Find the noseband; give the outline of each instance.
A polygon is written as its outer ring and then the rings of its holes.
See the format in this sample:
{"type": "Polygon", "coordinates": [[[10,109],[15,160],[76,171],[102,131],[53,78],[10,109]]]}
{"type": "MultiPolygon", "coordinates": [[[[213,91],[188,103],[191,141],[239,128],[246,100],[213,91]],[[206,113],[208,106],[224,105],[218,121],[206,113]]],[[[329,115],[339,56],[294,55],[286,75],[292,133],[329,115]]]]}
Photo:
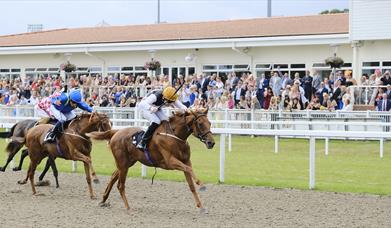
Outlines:
{"type": "MultiPolygon", "coordinates": [[[[205,138],[207,134],[211,133],[213,133],[209,130],[205,132],[201,132],[199,125],[197,122],[198,119],[204,116],[208,116],[205,114],[201,114],[197,116],[195,116],[195,117],[190,124],[186,124],[187,131],[191,133],[191,132],[195,133],[192,128],[193,124],[195,123],[197,134],[195,135],[202,143],[206,142],[206,138],[205,138]]],[[[186,117],[184,114],[184,118],[185,124],[186,122],[186,117]]],[[[193,115],[195,114],[193,113],[192,113],[193,115]]]]}

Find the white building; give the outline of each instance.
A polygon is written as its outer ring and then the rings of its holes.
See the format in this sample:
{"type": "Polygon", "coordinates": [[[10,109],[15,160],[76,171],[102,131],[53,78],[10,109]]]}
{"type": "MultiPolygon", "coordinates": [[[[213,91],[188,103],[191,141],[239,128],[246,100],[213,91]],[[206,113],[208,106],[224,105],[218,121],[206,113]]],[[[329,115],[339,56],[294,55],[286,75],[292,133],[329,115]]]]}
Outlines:
{"type": "Polygon", "coordinates": [[[391,33],[388,27],[391,20],[391,1],[373,0],[351,0],[350,14],[321,15],[292,17],[282,17],[208,22],[121,26],[51,30],[41,32],[0,36],[0,77],[29,76],[40,74],[60,74],[59,66],[68,60],[77,66],[76,74],[146,74],[143,64],[153,57],[162,63],[161,73],[175,77],[179,74],[185,75],[202,72],[208,74],[215,72],[222,75],[232,72],[250,71],[258,75],[278,66],[292,75],[297,71],[303,76],[305,69],[317,69],[326,77],[330,72],[329,67],[324,64],[324,60],[335,52],[345,61],[343,68],[353,70],[354,78],[359,79],[362,73],[372,73],[376,69],[391,69],[391,33]]]}

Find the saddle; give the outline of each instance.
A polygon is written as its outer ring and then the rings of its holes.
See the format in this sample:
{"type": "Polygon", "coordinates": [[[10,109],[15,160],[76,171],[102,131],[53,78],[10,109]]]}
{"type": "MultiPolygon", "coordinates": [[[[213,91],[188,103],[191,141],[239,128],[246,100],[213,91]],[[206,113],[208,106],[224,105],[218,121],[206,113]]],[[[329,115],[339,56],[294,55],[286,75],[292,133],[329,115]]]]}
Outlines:
{"type": "Polygon", "coordinates": [[[35,126],[43,124],[52,124],[54,125],[57,121],[56,119],[48,117],[44,117],[42,118],[36,122],[35,126]]]}
{"type": "Polygon", "coordinates": [[[139,131],[134,134],[133,133],[132,140],[132,145],[133,143],[136,147],[138,144],[142,139],[145,132],[144,130],[141,130],[139,131]]]}

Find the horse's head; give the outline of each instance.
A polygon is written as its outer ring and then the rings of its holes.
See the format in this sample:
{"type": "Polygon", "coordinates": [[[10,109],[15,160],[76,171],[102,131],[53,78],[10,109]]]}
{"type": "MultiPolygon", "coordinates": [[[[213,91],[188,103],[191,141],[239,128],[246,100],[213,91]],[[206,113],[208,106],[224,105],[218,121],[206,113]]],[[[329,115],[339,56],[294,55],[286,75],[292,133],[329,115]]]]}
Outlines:
{"type": "Polygon", "coordinates": [[[192,134],[196,137],[207,146],[208,150],[214,147],[215,143],[214,138],[211,131],[210,132],[211,124],[207,117],[208,109],[204,109],[206,110],[200,110],[192,111],[194,110],[187,111],[185,115],[189,119],[188,126],[192,131],[192,134]]]}
{"type": "Polygon", "coordinates": [[[92,112],[94,113],[83,113],[76,118],[76,123],[74,124],[77,124],[79,129],[80,129],[80,133],[86,133],[94,131],[106,131],[111,129],[112,125],[112,124],[109,118],[106,114],[102,113],[92,112]]]}

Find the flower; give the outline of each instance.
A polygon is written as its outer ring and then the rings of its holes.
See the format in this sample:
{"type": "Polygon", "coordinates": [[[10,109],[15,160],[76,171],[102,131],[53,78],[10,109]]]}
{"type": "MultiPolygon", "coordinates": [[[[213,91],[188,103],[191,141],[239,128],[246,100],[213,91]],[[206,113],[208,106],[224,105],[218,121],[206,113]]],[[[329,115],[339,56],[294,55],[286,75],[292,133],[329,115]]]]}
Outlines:
{"type": "Polygon", "coordinates": [[[76,70],[76,66],[73,64],[71,64],[68,60],[66,64],[62,64],[60,67],[61,70],[63,70],[68,73],[72,72],[76,70]]]}
{"type": "Polygon", "coordinates": [[[155,60],[152,57],[151,61],[146,62],[144,66],[145,69],[153,71],[161,67],[161,65],[159,61],[155,60]]]}
{"type": "Polygon", "coordinates": [[[331,68],[339,68],[343,65],[344,61],[342,58],[335,56],[331,56],[333,57],[328,57],[325,61],[325,62],[328,66],[329,64],[331,68]]]}

